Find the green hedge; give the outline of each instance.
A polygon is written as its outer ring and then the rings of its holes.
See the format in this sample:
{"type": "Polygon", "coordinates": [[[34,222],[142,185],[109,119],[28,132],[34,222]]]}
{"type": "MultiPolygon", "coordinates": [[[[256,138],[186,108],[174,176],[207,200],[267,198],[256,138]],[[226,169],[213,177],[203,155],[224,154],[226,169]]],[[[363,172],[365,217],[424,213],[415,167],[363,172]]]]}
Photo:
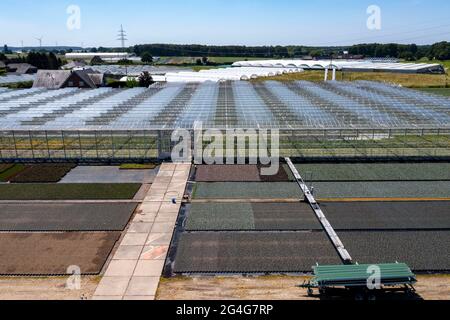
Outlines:
{"type": "Polygon", "coordinates": [[[151,170],[156,168],[158,166],[155,164],[122,164],[120,167],[121,170],[151,170]]]}

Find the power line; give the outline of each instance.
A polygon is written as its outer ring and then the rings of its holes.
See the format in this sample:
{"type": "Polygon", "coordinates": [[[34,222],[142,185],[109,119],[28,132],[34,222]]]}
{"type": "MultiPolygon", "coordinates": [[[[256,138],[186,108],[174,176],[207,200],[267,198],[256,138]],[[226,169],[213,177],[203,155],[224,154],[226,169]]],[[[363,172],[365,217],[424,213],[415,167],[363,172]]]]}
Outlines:
{"type": "MultiPolygon", "coordinates": [[[[443,22],[448,23],[448,19],[437,19],[439,20],[424,21],[420,23],[416,23],[415,22],[414,27],[419,28],[437,28],[441,26],[438,26],[434,27],[437,23],[441,23],[443,22]]],[[[396,24],[398,25],[393,25],[389,27],[383,27],[383,31],[390,32],[395,31],[395,34],[400,33],[400,34],[404,32],[404,31],[397,32],[398,30],[407,29],[407,32],[411,32],[411,25],[404,25],[396,24]]],[[[350,33],[345,33],[346,36],[360,36],[362,32],[352,32],[350,33]]],[[[354,38],[349,38],[352,39],[356,39],[354,38]]],[[[371,37],[370,35],[367,37],[371,37]]]]}
{"type": "MultiPolygon", "coordinates": [[[[353,42],[353,43],[361,41],[368,41],[368,39],[379,39],[388,37],[392,37],[401,35],[414,33],[432,30],[437,29],[441,29],[445,27],[450,27],[450,24],[444,24],[446,25],[442,25],[425,28],[406,31],[388,34],[378,35],[369,36],[362,38],[353,39],[336,41],[334,42],[328,42],[321,45],[329,45],[346,42],[353,42]]],[[[410,40],[415,38],[404,38],[406,39],[402,39],[402,41],[410,40]]],[[[419,38],[422,38],[429,35],[425,35],[421,37],[419,38]]]]}
{"type": "Polygon", "coordinates": [[[122,49],[125,49],[125,41],[129,40],[127,39],[127,35],[126,32],[123,28],[123,26],[122,24],[118,34],[118,38],[117,40],[121,41],[121,45],[122,49]]]}

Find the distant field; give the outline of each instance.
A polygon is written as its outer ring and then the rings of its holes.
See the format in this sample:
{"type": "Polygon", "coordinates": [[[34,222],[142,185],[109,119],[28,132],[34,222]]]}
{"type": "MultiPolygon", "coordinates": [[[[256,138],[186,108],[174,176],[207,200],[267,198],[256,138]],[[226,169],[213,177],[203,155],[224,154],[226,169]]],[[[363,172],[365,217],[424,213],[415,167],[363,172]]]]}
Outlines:
{"type": "MultiPolygon", "coordinates": [[[[160,57],[160,60],[156,62],[158,63],[156,64],[196,64],[197,59],[201,59],[203,57],[160,57]]],[[[218,64],[231,64],[237,61],[252,60],[264,60],[268,58],[248,57],[208,57],[208,61],[218,64]]],[[[211,68],[211,66],[208,67],[211,68]]]]}
{"type": "Polygon", "coordinates": [[[445,96],[450,97],[450,88],[417,88],[421,91],[445,96]]]}
{"type": "Polygon", "coordinates": [[[224,63],[222,64],[229,63],[233,63],[238,61],[242,61],[249,60],[247,61],[260,60],[268,60],[269,58],[248,57],[247,57],[210,57],[209,60],[218,63],[224,63]]]}
{"type": "MultiPolygon", "coordinates": [[[[352,73],[348,72],[337,72],[337,81],[352,81],[363,80],[376,81],[397,84],[405,87],[416,88],[445,87],[444,86],[450,83],[450,77],[447,75],[436,75],[414,74],[403,74],[379,72],[356,72],[352,73]]],[[[324,77],[324,71],[304,71],[306,72],[292,74],[288,74],[272,77],[260,78],[252,81],[265,81],[269,80],[288,81],[296,81],[301,80],[318,82],[319,81],[323,81],[324,77]]]]}

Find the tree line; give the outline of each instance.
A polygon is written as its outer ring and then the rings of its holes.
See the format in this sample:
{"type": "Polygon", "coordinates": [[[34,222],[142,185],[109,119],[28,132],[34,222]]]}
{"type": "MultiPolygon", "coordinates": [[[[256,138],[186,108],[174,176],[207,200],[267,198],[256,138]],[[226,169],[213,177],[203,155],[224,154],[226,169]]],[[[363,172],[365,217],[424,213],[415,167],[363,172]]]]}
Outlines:
{"type": "Polygon", "coordinates": [[[0,54],[0,61],[4,61],[6,64],[13,63],[27,63],[36,67],[39,69],[57,70],[63,65],[63,61],[59,58],[52,52],[48,53],[40,52],[30,52],[26,55],[12,58],[8,58],[5,54],[0,54]]]}
{"type": "Polygon", "coordinates": [[[276,58],[293,58],[308,55],[314,57],[328,57],[332,55],[341,55],[344,51],[348,51],[353,55],[361,55],[367,57],[386,57],[403,59],[408,60],[418,60],[424,58],[443,60],[450,60],[450,42],[443,41],[432,45],[400,44],[393,43],[389,44],[380,44],[376,43],[366,44],[361,44],[345,47],[317,47],[295,46],[262,46],[258,47],[240,46],[218,46],[196,45],[158,44],[153,44],[137,45],[127,50],[139,56],[150,54],[154,56],[190,56],[245,57],[276,58]]]}
{"type": "Polygon", "coordinates": [[[415,60],[419,60],[423,58],[442,60],[450,60],[450,42],[440,42],[429,46],[419,46],[415,44],[406,45],[393,43],[389,44],[363,44],[355,45],[349,48],[349,53],[356,55],[363,55],[367,57],[387,57],[398,58],[412,61],[415,60]]]}
{"type": "Polygon", "coordinates": [[[184,57],[201,56],[233,57],[259,57],[263,58],[268,57],[289,57],[288,47],[278,46],[271,47],[267,46],[256,47],[240,46],[219,46],[197,45],[158,44],[146,44],[144,45],[137,45],[133,47],[133,52],[139,56],[147,52],[155,56],[180,56],[184,57]]]}

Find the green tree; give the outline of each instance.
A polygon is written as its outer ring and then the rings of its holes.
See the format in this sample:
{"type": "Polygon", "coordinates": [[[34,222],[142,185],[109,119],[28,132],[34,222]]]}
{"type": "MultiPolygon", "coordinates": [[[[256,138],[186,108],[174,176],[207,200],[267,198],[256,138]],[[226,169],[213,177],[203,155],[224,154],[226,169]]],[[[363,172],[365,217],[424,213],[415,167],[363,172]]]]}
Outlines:
{"type": "Polygon", "coordinates": [[[102,60],[101,57],[97,56],[95,56],[91,59],[90,64],[91,65],[100,65],[104,64],[103,58],[102,60]]]}
{"type": "Polygon", "coordinates": [[[61,66],[59,61],[58,60],[58,59],[54,53],[49,53],[47,57],[48,61],[48,69],[53,70],[57,70],[61,66]]]}
{"type": "Polygon", "coordinates": [[[11,50],[10,51],[8,47],[5,43],[3,50],[3,53],[6,54],[11,54],[12,53],[11,50]]]}
{"type": "Polygon", "coordinates": [[[444,41],[444,42],[437,43],[431,46],[430,50],[429,57],[433,59],[444,60],[449,60],[450,58],[450,42],[448,42],[444,41]]]}
{"type": "Polygon", "coordinates": [[[142,72],[138,79],[139,79],[139,86],[142,87],[147,87],[147,88],[154,83],[153,79],[149,72],[145,71],[143,72],[142,72]]]}
{"type": "Polygon", "coordinates": [[[6,62],[7,60],[8,62],[8,59],[5,54],[0,52],[0,61],[6,62]]]}
{"type": "Polygon", "coordinates": [[[323,55],[323,51],[321,50],[314,50],[310,51],[310,57],[311,55],[314,59],[315,58],[319,57],[323,55]]]}
{"type": "Polygon", "coordinates": [[[416,59],[416,58],[412,52],[408,51],[404,52],[402,52],[399,56],[399,58],[403,59],[407,61],[415,61],[416,59]]]}
{"type": "Polygon", "coordinates": [[[153,59],[152,55],[148,52],[145,52],[141,55],[141,59],[143,63],[145,63],[149,64],[153,63],[153,59]]]}
{"type": "Polygon", "coordinates": [[[118,64],[121,65],[131,65],[134,63],[130,60],[126,59],[122,59],[118,61],[118,64]]]}
{"type": "Polygon", "coordinates": [[[126,83],[126,87],[129,88],[134,88],[139,86],[139,82],[134,79],[136,78],[132,77],[128,77],[126,83]]]}

